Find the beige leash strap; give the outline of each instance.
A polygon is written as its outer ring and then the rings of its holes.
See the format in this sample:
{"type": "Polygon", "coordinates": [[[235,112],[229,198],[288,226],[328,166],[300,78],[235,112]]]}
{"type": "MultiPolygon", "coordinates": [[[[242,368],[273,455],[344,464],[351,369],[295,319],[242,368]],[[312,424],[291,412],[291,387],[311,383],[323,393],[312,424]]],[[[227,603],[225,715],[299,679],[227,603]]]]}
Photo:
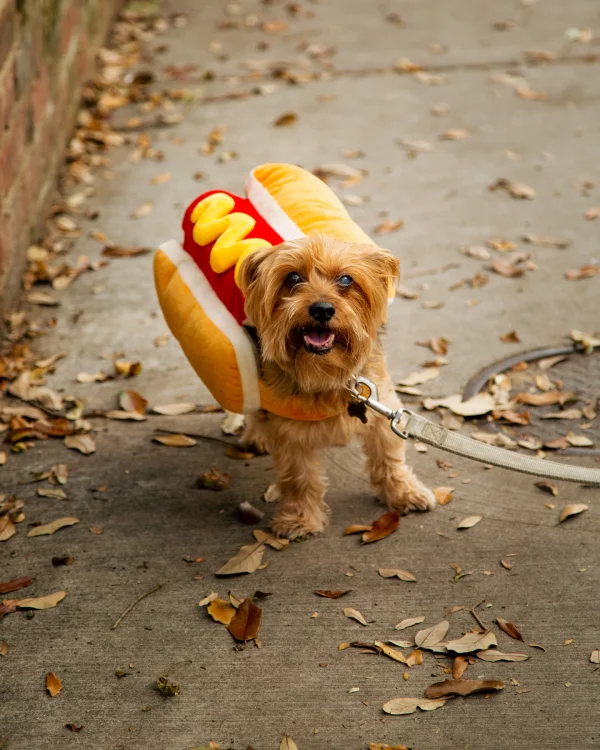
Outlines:
{"type": "Polygon", "coordinates": [[[393,432],[403,439],[412,438],[445,451],[484,463],[535,476],[592,485],[600,486],[600,469],[593,469],[534,458],[484,443],[444,428],[413,412],[403,408],[395,411],[378,401],[377,386],[369,379],[357,376],[349,387],[350,392],[355,400],[364,404],[389,419],[393,432]]]}

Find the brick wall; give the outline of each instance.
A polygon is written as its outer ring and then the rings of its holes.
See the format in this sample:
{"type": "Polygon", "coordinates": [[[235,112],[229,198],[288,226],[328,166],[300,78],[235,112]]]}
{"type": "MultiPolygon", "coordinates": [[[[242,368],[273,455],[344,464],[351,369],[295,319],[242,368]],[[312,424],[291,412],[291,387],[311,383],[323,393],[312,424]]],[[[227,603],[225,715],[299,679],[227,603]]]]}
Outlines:
{"type": "Polygon", "coordinates": [[[122,0],[0,0],[0,304],[5,309],[18,288],[18,279],[27,245],[36,239],[51,199],[58,170],[64,155],[64,147],[72,129],[82,83],[92,70],[95,56],[122,0]]]}

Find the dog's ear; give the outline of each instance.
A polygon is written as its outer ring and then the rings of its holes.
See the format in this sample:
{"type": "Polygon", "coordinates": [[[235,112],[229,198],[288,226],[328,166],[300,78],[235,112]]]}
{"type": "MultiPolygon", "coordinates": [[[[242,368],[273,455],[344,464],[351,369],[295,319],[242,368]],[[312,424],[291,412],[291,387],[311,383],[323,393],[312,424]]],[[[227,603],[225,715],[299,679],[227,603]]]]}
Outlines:
{"type": "Polygon", "coordinates": [[[242,292],[246,296],[250,286],[258,277],[262,265],[272,254],[275,248],[271,246],[266,247],[251,251],[247,256],[243,258],[236,272],[237,280],[242,292]]]}
{"type": "Polygon", "coordinates": [[[373,271],[382,281],[385,285],[390,297],[394,297],[394,291],[400,280],[400,261],[388,250],[376,247],[367,254],[367,261],[373,271]]]}

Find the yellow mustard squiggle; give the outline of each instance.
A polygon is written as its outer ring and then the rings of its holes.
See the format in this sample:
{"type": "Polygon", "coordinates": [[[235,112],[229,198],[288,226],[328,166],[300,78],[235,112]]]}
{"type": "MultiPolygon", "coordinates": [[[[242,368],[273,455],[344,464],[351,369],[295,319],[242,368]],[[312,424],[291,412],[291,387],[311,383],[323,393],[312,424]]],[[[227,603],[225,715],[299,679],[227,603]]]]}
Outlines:
{"type": "Polygon", "coordinates": [[[239,286],[238,275],[242,260],[250,253],[260,248],[272,246],[268,241],[258,238],[245,239],[257,223],[251,216],[240,212],[231,213],[235,203],[232,197],[224,193],[215,193],[201,200],[194,208],[190,218],[194,224],[193,239],[200,247],[214,242],[210,257],[211,269],[217,273],[222,273],[235,266],[235,281],[239,286]]]}

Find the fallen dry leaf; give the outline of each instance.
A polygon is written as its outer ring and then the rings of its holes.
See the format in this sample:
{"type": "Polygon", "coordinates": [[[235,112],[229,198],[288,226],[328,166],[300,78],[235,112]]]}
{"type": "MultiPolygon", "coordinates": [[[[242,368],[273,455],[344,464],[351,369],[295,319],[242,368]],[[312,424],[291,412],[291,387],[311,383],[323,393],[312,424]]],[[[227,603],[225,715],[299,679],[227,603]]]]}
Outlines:
{"type": "Polygon", "coordinates": [[[177,416],[190,413],[195,410],[195,404],[182,402],[183,403],[176,403],[163,405],[159,405],[152,407],[152,412],[166,416],[177,416]]]}
{"type": "Polygon", "coordinates": [[[131,362],[124,360],[115,360],[114,365],[115,371],[117,375],[127,378],[138,376],[142,370],[142,366],[140,362],[131,362]]]}
{"type": "Polygon", "coordinates": [[[424,659],[422,651],[419,649],[414,649],[409,655],[406,659],[406,663],[409,668],[414,666],[423,664],[424,659]]]}
{"type": "Polygon", "coordinates": [[[151,184],[161,184],[167,182],[171,179],[172,175],[170,172],[166,171],[158,174],[151,178],[150,181],[151,184]]]}
{"type": "Polygon", "coordinates": [[[242,546],[238,553],[216,572],[216,575],[232,575],[255,572],[262,563],[262,559],[265,549],[265,543],[258,542],[254,544],[242,546]]]}
{"type": "Polygon", "coordinates": [[[196,445],[197,441],[183,434],[175,434],[171,435],[161,435],[152,437],[153,441],[157,442],[170,447],[191,447],[196,445]]]}
{"type": "Polygon", "coordinates": [[[297,746],[293,739],[289,736],[284,734],[281,741],[279,750],[298,750],[297,746]]]}
{"type": "Polygon", "coordinates": [[[512,330],[513,331],[508,332],[499,336],[500,340],[504,343],[520,343],[521,341],[516,331],[512,330]]]}
{"type": "Polygon", "coordinates": [[[507,570],[511,570],[513,566],[511,562],[502,558],[500,561],[501,566],[507,570]]]}
{"type": "Polygon", "coordinates": [[[450,129],[439,135],[440,140],[453,140],[451,141],[466,139],[470,134],[468,130],[462,129],[450,129]]]}
{"type": "Polygon", "coordinates": [[[406,378],[398,382],[398,385],[406,387],[411,387],[423,384],[439,377],[441,371],[439,367],[429,367],[413,373],[406,378]]]}
{"type": "Polygon", "coordinates": [[[287,112],[277,117],[273,124],[276,127],[286,127],[292,125],[296,123],[298,119],[298,115],[293,112],[287,112]]]}
{"type": "Polygon", "coordinates": [[[478,693],[502,690],[506,686],[502,681],[494,680],[481,680],[447,680],[435,683],[428,687],[425,691],[425,696],[431,699],[435,699],[452,696],[467,696],[478,693]]]}
{"type": "Polygon", "coordinates": [[[50,535],[62,528],[74,525],[79,523],[79,519],[74,517],[62,517],[49,523],[32,528],[27,535],[29,537],[34,537],[44,535],[50,535]]]}
{"type": "Polygon", "coordinates": [[[271,533],[261,529],[253,529],[253,535],[258,542],[264,543],[276,550],[281,551],[290,545],[290,539],[277,537],[272,534],[271,533]]]}
{"type": "Polygon", "coordinates": [[[491,646],[496,646],[497,642],[495,634],[490,631],[486,633],[468,633],[460,638],[446,642],[447,650],[456,653],[470,653],[477,650],[483,649],[487,649],[491,646]]]}
{"type": "Polygon", "coordinates": [[[595,443],[591,439],[584,435],[577,435],[570,431],[565,437],[567,441],[571,446],[578,447],[593,447],[595,443]]]}
{"type": "Polygon", "coordinates": [[[403,581],[412,582],[416,582],[416,578],[413,574],[408,571],[401,569],[388,569],[380,568],[378,571],[379,575],[385,578],[390,578],[395,577],[403,581]]]}
{"type": "Polygon", "coordinates": [[[557,486],[547,481],[539,481],[534,483],[534,485],[543,491],[548,493],[554,496],[559,496],[559,491],[557,486]]]}
{"type": "Polygon", "coordinates": [[[378,235],[386,235],[396,231],[400,229],[404,226],[404,220],[398,220],[394,221],[388,218],[375,227],[374,233],[378,235]]]}
{"type": "Polygon", "coordinates": [[[315,594],[322,597],[330,599],[337,599],[350,593],[350,590],[316,590],[315,594]]]}
{"type": "Polygon", "coordinates": [[[506,633],[510,637],[516,640],[522,641],[523,639],[516,625],[512,622],[507,621],[502,618],[497,617],[496,622],[502,631],[506,633]]]}
{"type": "Polygon", "coordinates": [[[499,189],[503,189],[507,191],[512,198],[519,199],[531,199],[535,198],[536,194],[535,190],[526,184],[512,182],[503,178],[501,178],[488,187],[488,189],[493,192],[499,189]]]}
{"type": "Polygon", "coordinates": [[[28,587],[32,584],[34,579],[28,576],[17,578],[6,582],[0,583],[0,594],[8,593],[28,587]]]}
{"type": "Polygon", "coordinates": [[[582,504],[569,504],[564,507],[561,511],[559,518],[559,523],[563,522],[568,518],[574,515],[577,515],[588,510],[590,506],[580,503],[582,504]]]}
{"type": "Polygon", "coordinates": [[[104,372],[89,373],[83,372],[79,372],[76,378],[77,382],[84,384],[95,382],[103,382],[110,378],[108,374],[104,372]]]}
{"type": "Polygon", "coordinates": [[[433,492],[439,505],[445,505],[451,502],[455,488],[451,487],[439,487],[433,489],[433,492]]]}
{"type": "Polygon", "coordinates": [[[522,237],[524,241],[535,246],[544,247],[549,247],[561,249],[566,249],[571,245],[571,241],[567,239],[558,238],[545,235],[531,234],[526,234],[522,237]]]}
{"type": "Polygon", "coordinates": [[[470,662],[463,656],[456,656],[453,662],[452,669],[452,676],[453,680],[458,680],[462,678],[462,676],[468,667],[470,662]]]}
{"type": "Polygon", "coordinates": [[[21,600],[16,603],[16,607],[23,609],[45,609],[54,608],[58,603],[64,599],[66,595],[66,591],[59,591],[51,594],[40,597],[28,598],[21,600]]]}
{"type": "Polygon", "coordinates": [[[424,698],[395,698],[386,702],[383,706],[383,712],[393,715],[402,715],[411,714],[415,712],[417,708],[426,711],[434,710],[445,705],[446,701],[441,699],[439,700],[432,700],[424,698]]]}
{"type": "Polygon", "coordinates": [[[219,598],[219,594],[216,592],[211,592],[198,603],[198,606],[205,606],[215,600],[219,598]]]}
{"type": "Polygon", "coordinates": [[[517,662],[528,660],[529,656],[523,653],[504,653],[494,649],[490,649],[486,650],[480,651],[475,654],[478,658],[488,662],[504,661],[517,662]]]}
{"type": "Polygon", "coordinates": [[[395,745],[391,746],[385,743],[368,743],[368,750],[408,750],[406,745],[395,745]]]}
{"type": "Polygon", "coordinates": [[[389,511],[376,520],[373,524],[371,529],[362,533],[362,543],[371,543],[385,538],[398,529],[400,522],[400,516],[398,512],[394,511],[389,511]]]}
{"type": "Polygon", "coordinates": [[[144,414],[148,405],[148,401],[135,391],[131,390],[121,391],[119,395],[119,405],[122,410],[126,412],[136,412],[142,415],[144,414]]]}
{"type": "Polygon", "coordinates": [[[0,542],[6,541],[16,534],[16,528],[14,523],[10,517],[7,515],[0,518],[0,542]]]}
{"type": "Polygon", "coordinates": [[[242,642],[255,639],[257,637],[260,627],[262,615],[262,609],[253,603],[252,598],[246,598],[238,608],[235,615],[228,626],[228,630],[235,640],[242,642]]]}
{"type": "Polygon", "coordinates": [[[47,690],[51,697],[55,697],[61,691],[62,687],[62,680],[58,677],[52,672],[46,674],[45,686],[47,690]]]}
{"type": "Polygon", "coordinates": [[[507,278],[515,278],[523,276],[524,272],[524,269],[515,265],[501,261],[497,259],[493,259],[490,266],[491,270],[498,274],[507,278]]]}
{"type": "Polygon", "coordinates": [[[461,394],[453,394],[453,395],[440,399],[425,398],[423,402],[423,408],[430,410],[440,407],[449,409],[453,413],[463,417],[480,416],[486,414],[494,409],[496,404],[494,398],[489,394],[480,394],[464,402],[461,394]]]}
{"type": "Polygon", "coordinates": [[[135,257],[140,255],[149,253],[153,250],[149,248],[141,247],[127,247],[119,245],[108,245],[103,248],[102,253],[103,256],[112,257],[135,257]]]}
{"type": "Polygon", "coordinates": [[[586,264],[577,269],[570,269],[565,272],[565,278],[568,280],[579,280],[594,277],[600,273],[600,266],[591,264],[586,264]]]}
{"type": "Polygon", "coordinates": [[[515,396],[516,401],[529,405],[537,406],[561,404],[562,405],[568,401],[574,400],[577,398],[576,394],[563,391],[548,391],[543,393],[525,393],[527,392],[517,393],[515,396]]]}
{"type": "Polygon", "coordinates": [[[593,650],[591,654],[589,660],[592,663],[600,664],[600,650],[593,650]]]}
{"type": "Polygon", "coordinates": [[[224,455],[228,458],[235,460],[243,460],[245,461],[254,458],[257,454],[251,451],[245,450],[235,445],[228,445],[224,451],[224,455]]]}
{"type": "Polygon", "coordinates": [[[37,489],[37,495],[40,497],[44,497],[53,499],[66,500],[67,496],[65,492],[60,488],[54,488],[42,487],[37,489]]]}
{"type": "Polygon", "coordinates": [[[26,295],[26,301],[32,304],[43,306],[59,306],[61,303],[50,295],[44,292],[36,291],[30,292],[26,295]]]}
{"type": "Polygon", "coordinates": [[[130,213],[130,218],[135,219],[139,219],[147,217],[153,210],[154,204],[152,200],[147,200],[130,213]]]}
{"type": "Polygon", "coordinates": [[[385,655],[394,660],[403,664],[407,664],[407,661],[403,654],[395,649],[392,648],[383,642],[379,641],[374,641],[374,645],[385,655]]]}
{"type": "Polygon", "coordinates": [[[466,529],[471,528],[482,520],[482,516],[475,515],[467,517],[460,521],[456,528],[460,530],[461,529],[466,529]]]}
{"type": "Polygon", "coordinates": [[[403,620],[396,625],[394,629],[397,630],[402,630],[409,627],[419,624],[424,621],[425,617],[423,616],[419,616],[411,618],[407,618],[403,620]]]}
{"type": "Polygon", "coordinates": [[[594,220],[600,217],[600,206],[599,206],[588,209],[583,216],[588,220],[594,220]]]}
{"type": "Polygon", "coordinates": [[[209,603],[207,610],[208,612],[214,620],[228,626],[231,622],[235,615],[237,610],[229,601],[216,598],[209,603]]]}
{"type": "Polygon", "coordinates": [[[343,613],[348,618],[354,619],[364,626],[367,626],[367,622],[365,620],[363,616],[358,610],[351,608],[344,608],[343,613]]]}
{"type": "Polygon", "coordinates": [[[198,477],[194,486],[199,489],[208,489],[214,491],[222,491],[228,489],[231,485],[231,478],[229,474],[216,469],[211,469],[198,477]]]}
{"type": "Polygon", "coordinates": [[[450,627],[449,622],[444,620],[429,628],[417,632],[415,639],[416,646],[423,649],[445,652],[446,650],[445,644],[441,644],[442,639],[445,637],[450,627]]]}
{"type": "Polygon", "coordinates": [[[8,643],[5,641],[0,641],[0,656],[4,656],[8,655],[8,643]]]}
{"type": "Polygon", "coordinates": [[[367,525],[355,524],[348,527],[344,530],[343,535],[349,535],[357,533],[361,533],[366,531],[370,531],[372,529],[372,525],[367,525]]]}
{"type": "Polygon", "coordinates": [[[92,435],[86,434],[77,434],[73,435],[67,435],[64,439],[64,444],[69,448],[78,451],[84,455],[90,455],[96,451],[96,444],[92,435]]]}

